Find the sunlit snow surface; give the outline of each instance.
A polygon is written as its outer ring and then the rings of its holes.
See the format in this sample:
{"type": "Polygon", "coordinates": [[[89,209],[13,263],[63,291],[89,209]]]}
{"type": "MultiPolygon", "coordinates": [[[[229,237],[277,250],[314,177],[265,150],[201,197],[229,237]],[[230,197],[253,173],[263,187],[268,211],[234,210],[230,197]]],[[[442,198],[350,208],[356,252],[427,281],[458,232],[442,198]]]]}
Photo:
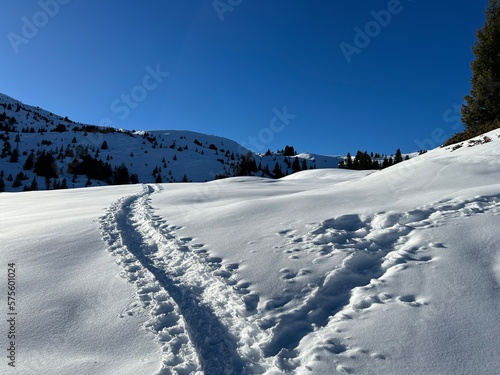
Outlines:
{"type": "Polygon", "coordinates": [[[145,185],[40,192],[0,194],[1,260],[16,263],[18,303],[16,370],[9,369],[5,358],[2,373],[35,374],[289,374],[497,374],[500,366],[500,131],[488,133],[491,142],[458,148],[441,148],[382,171],[317,170],[302,172],[277,181],[258,178],[234,178],[206,183],[145,185]]]}

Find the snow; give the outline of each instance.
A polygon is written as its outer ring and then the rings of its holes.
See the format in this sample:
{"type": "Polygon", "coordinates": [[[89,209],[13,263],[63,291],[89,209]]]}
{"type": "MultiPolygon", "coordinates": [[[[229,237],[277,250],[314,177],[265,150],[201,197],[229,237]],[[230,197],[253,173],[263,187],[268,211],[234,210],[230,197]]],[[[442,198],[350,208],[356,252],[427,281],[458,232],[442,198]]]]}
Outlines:
{"type": "MultiPolygon", "coordinates": [[[[499,129],[456,147],[439,148],[382,171],[308,170],[277,180],[254,177],[240,177],[202,183],[129,185],[56,191],[0,194],[1,259],[16,263],[19,316],[15,373],[24,374],[278,374],[282,373],[307,374],[497,374],[500,367],[500,194],[499,129]]],[[[195,137],[187,132],[180,139],[195,137]]]]}
{"type": "MultiPolygon", "coordinates": [[[[140,310],[130,316],[120,317],[123,312],[136,304],[134,288],[119,276],[121,269],[111,261],[95,220],[102,213],[102,209],[124,194],[130,194],[140,189],[136,186],[123,188],[80,189],[52,192],[4,193],[0,195],[1,256],[4,271],[10,262],[16,263],[17,308],[17,357],[15,370],[9,367],[4,356],[1,373],[32,374],[117,374],[153,373],[159,366],[157,361],[158,349],[154,341],[142,327],[145,319],[140,310]]],[[[2,295],[2,313],[5,318],[6,312],[5,289],[2,295]]],[[[2,339],[8,337],[3,324],[2,339]]]]}

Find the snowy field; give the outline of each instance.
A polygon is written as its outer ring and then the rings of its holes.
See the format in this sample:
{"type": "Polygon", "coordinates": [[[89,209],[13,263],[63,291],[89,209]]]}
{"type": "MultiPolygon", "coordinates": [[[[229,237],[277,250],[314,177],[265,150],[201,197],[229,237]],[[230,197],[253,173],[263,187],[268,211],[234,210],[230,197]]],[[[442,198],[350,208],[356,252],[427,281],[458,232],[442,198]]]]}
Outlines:
{"type": "MultiPolygon", "coordinates": [[[[500,131],[488,132],[489,142],[462,143],[462,148],[440,148],[382,171],[362,172],[334,169],[304,171],[280,180],[246,177],[191,184],[149,184],[54,191],[0,194],[0,252],[6,281],[8,263],[16,263],[15,369],[4,355],[1,374],[215,374],[499,374],[500,357],[500,131]]],[[[2,319],[7,319],[6,282],[2,283],[2,319]]],[[[3,348],[9,347],[5,323],[1,333],[3,348]]]]}

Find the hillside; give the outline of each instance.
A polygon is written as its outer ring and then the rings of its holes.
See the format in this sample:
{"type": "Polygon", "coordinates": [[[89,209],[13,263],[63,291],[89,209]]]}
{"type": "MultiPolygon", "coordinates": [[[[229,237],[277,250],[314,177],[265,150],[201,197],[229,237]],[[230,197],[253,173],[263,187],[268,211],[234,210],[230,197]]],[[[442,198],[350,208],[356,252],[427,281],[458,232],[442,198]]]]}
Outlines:
{"type": "MultiPolygon", "coordinates": [[[[31,187],[35,178],[38,189],[51,189],[63,186],[70,187],[94,186],[132,182],[148,183],[157,182],[208,181],[237,174],[243,159],[250,151],[239,144],[226,138],[187,131],[170,130],[146,132],[109,128],[77,123],[68,118],[57,115],[40,108],[27,105],[0,93],[0,172],[4,171],[5,191],[21,191],[31,187]],[[25,165],[30,156],[34,164],[42,152],[44,160],[41,167],[25,165]]],[[[275,153],[265,155],[252,153],[256,168],[244,174],[275,178],[274,170],[277,162],[283,175],[292,174],[294,158],[275,153]]],[[[342,157],[298,154],[300,169],[337,167],[342,157]]]]}
{"type": "Polygon", "coordinates": [[[500,214],[500,131],[494,131],[458,145],[438,149],[379,172],[331,169],[303,171],[278,180],[255,177],[237,177],[203,183],[129,185],[53,191],[0,194],[2,241],[0,256],[15,269],[17,321],[12,352],[17,374],[236,374],[420,374],[497,375],[500,364],[500,234],[498,224],[500,214]]]}

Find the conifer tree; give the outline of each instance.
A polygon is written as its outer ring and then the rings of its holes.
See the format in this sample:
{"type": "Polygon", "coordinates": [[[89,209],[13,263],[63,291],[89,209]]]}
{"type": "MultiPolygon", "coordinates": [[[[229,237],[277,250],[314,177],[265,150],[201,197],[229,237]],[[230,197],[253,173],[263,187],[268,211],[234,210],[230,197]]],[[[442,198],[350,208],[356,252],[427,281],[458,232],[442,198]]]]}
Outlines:
{"type": "Polygon", "coordinates": [[[352,157],[351,156],[350,152],[348,152],[347,155],[346,162],[346,166],[348,169],[352,169],[353,165],[352,157]]]}
{"type": "Polygon", "coordinates": [[[0,192],[4,192],[5,190],[4,173],[3,169],[0,173],[0,192]]]}
{"type": "Polygon", "coordinates": [[[483,27],[476,32],[477,41],[473,47],[473,51],[475,58],[471,65],[473,75],[471,81],[471,90],[469,95],[464,98],[466,102],[462,107],[461,111],[463,124],[464,123],[467,131],[473,136],[500,126],[500,0],[489,0],[489,4],[486,10],[486,21],[483,27]]]}
{"type": "Polygon", "coordinates": [[[402,153],[401,153],[400,149],[397,149],[395,156],[395,160],[394,161],[395,163],[399,163],[403,161],[402,153]]]}
{"type": "Polygon", "coordinates": [[[34,191],[38,190],[38,184],[36,176],[34,176],[30,186],[30,190],[34,191]]]}
{"type": "Polygon", "coordinates": [[[19,150],[17,146],[11,153],[9,160],[10,163],[17,163],[19,160],[19,150]]]}
{"type": "Polygon", "coordinates": [[[18,174],[13,182],[12,187],[15,188],[22,186],[22,182],[19,176],[18,174]]]}
{"type": "Polygon", "coordinates": [[[301,169],[299,162],[298,157],[295,157],[292,165],[292,172],[295,173],[300,171],[301,169]]]}
{"type": "Polygon", "coordinates": [[[277,179],[283,177],[283,173],[281,168],[278,162],[276,162],[275,166],[272,172],[277,179]]]}

